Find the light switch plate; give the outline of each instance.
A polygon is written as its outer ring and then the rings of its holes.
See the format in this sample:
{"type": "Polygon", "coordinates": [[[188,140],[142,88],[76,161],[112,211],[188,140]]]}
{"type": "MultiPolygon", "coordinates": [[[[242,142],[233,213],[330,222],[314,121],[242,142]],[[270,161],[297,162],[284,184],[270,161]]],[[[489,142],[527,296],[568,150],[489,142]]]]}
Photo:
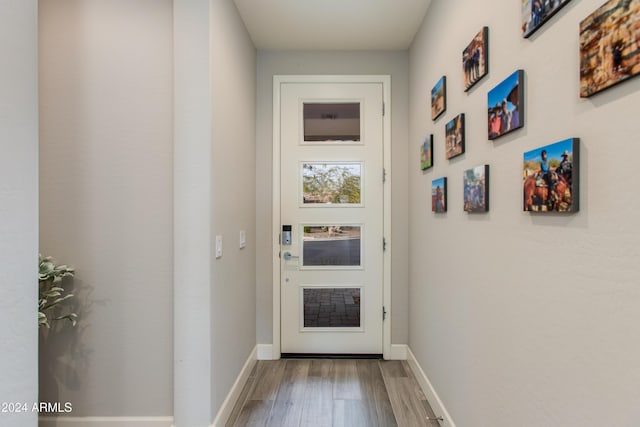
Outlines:
{"type": "Polygon", "coordinates": [[[244,230],[240,230],[239,235],[239,248],[241,249],[246,247],[246,231],[244,230]]]}
{"type": "Polygon", "coordinates": [[[216,235],[215,253],[216,259],[221,258],[222,256],[222,242],[223,244],[222,236],[218,235],[217,237],[216,235]]]}

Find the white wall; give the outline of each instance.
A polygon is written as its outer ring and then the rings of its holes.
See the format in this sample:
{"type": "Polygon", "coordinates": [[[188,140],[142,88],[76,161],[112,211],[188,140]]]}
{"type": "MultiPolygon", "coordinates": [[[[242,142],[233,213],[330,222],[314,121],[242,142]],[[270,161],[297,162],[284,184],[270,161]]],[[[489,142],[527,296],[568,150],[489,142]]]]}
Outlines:
{"type": "Polygon", "coordinates": [[[393,242],[392,265],[392,343],[403,344],[407,342],[408,334],[408,277],[407,273],[408,261],[408,216],[406,208],[408,201],[407,153],[408,103],[408,51],[382,52],[290,52],[260,51],[258,55],[257,72],[257,113],[256,156],[257,190],[256,194],[257,234],[257,331],[258,343],[271,344],[273,331],[272,288],[272,262],[270,257],[273,239],[278,237],[272,235],[272,190],[273,75],[336,74],[391,74],[392,168],[392,228],[393,242]]]}
{"type": "MultiPolygon", "coordinates": [[[[0,402],[36,402],[38,398],[37,343],[37,285],[38,219],[38,158],[37,5],[35,0],[1,0],[0,5],[0,66],[2,77],[0,81],[0,187],[0,288],[2,295],[0,302],[0,384],[0,402]]],[[[35,425],[37,414],[29,413],[0,413],[0,427],[27,426],[35,425]]]]}
{"type": "Polygon", "coordinates": [[[602,0],[573,1],[529,39],[520,37],[520,2],[458,0],[433,2],[421,30],[410,49],[410,145],[409,149],[410,219],[410,346],[458,426],[637,426],[640,421],[640,370],[637,363],[640,358],[640,260],[638,216],[640,201],[636,194],[640,98],[639,77],[586,100],[579,98],[578,23],[602,4],[602,0]],[[533,215],[522,212],[522,152],[569,137],[581,137],[580,213],[569,215],[533,215]],[[491,143],[486,138],[486,93],[517,68],[525,69],[526,127],[491,143]],[[490,73],[468,93],[462,91],[461,53],[465,46],[484,25],[489,26],[490,73]],[[485,163],[490,164],[490,213],[469,215],[462,211],[462,170],[485,163]],[[462,111],[466,114],[467,153],[449,162],[444,157],[444,128],[446,122],[462,111]],[[449,211],[442,215],[431,214],[430,181],[443,175],[449,178],[449,211]],[[447,75],[447,113],[434,123],[430,119],[429,92],[439,77],[447,75]],[[435,134],[434,167],[424,173],[419,170],[418,147],[428,132],[435,134]]]}
{"type": "Polygon", "coordinates": [[[40,400],[73,403],[73,416],[172,416],[172,373],[173,332],[172,287],[173,261],[172,214],[173,192],[172,178],[173,60],[172,2],[168,0],[113,1],[89,0],[40,1],[40,185],[41,251],[76,268],[74,283],[80,321],[75,328],[67,327],[41,341],[41,371],[40,400]]]}

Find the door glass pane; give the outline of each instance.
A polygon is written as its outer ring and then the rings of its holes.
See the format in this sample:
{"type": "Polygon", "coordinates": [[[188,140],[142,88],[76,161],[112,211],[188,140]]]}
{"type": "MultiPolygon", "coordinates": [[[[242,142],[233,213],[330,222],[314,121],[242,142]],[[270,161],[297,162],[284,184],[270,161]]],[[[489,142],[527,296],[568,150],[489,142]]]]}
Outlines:
{"type": "Polygon", "coordinates": [[[349,103],[303,103],[304,137],[304,142],[329,142],[352,141],[360,141],[360,103],[354,102],[349,103]]]}
{"type": "Polygon", "coordinates": [[[361,295],[361,288],[303,288],[304,324],[304,328],[329,328],[360,327],[361,295]]]}
{"type": "Polygon", "coordinates": [[[321,204],[325,205],[334,204],[361,204],[361,175],[362,165],[359,163],[303,163],[302,167],[303,189],[303,204],[321,204]]]}
{"type": "Polygon", "coordinates": [[[303,266],[361,266],[361,226],[331,225],[314,225],[312,226],[304,226],[303,245],[303,266]]]}

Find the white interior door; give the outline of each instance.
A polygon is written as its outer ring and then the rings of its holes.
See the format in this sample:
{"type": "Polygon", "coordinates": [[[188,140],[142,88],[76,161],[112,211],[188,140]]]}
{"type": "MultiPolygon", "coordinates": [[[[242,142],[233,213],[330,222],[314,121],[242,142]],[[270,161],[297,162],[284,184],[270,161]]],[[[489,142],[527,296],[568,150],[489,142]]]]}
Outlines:
{"type": "Polygon", "coordinates": [[[280,272],[281,282],[281,353],[383,354],[383,214],[384,210],[383,89],[382,83],[283,83],[280,94],[280,171],[281,223],[283,232],[290,230],[290,241],[282,232],[280,272]]]}

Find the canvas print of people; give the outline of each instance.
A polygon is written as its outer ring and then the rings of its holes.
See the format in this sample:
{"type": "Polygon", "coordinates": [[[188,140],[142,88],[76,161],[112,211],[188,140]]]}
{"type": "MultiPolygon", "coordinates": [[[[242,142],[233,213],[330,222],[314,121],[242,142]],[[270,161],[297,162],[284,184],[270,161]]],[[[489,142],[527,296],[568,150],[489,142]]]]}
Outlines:
{"type": "Polygon", "coordinates": [[[465,149],[465,127],[464,114],[460,114],[447,123],[445,127],[445,148],[446,158],[450,159],[464,153],[465,149]]]}
{"type": "Polygon", "coordinates": [[[527,38],[543,25],[546,21],[571,0],[522,0],[522,27],[523,37],[527,38]]]}
{"type": "Polygon", "coordinates": [[[524,70],[517,70],[508,77],[488,93],[488,138],[492,140],[521,127],[524,125],[524,86],[523,82],[524,78],[524,70]]]}
{"type": "Polygon", "coordinates": [[[483,165],[470,169],[466,170],[463,177],[464,183],[464,211],[471,213],[478,212],[487,212],[489,209],[489,165],[483,165]]]}
{"type": "Polygon", "coordinates": [[[434,120],[442,114],[446,109],[446,76],[442,76],[434,86],[431,91],[431,106],[432,120],[434,120]]]}
{"type": "Polygon", "coordinates": [[[432,181],[432,212],[438,213],[442,213],[446,212],[447,206],[447,177],[443,177],[432,181]]]}
{"type": "Polygon", "coordinates": [[[640,0],[612,0],[607,2],[580,23],[580,97],[588,97],[640,73],[640,0]]]}
{"type": "Polygon", "coordinates": [[[579,207],[579,138],[570,138],[546,146],[540,147],[524,153],[523,172],[523,189],[524,211],[535,212],[577,212],[579,207]]]}
{"type": "Polygon", "coordinates": [[[425,170],[433,166],[433,134],[428,135],[423,143],[420,147],[420,164],[421,170],[425,170]]]}
{"type": "Polygon", "coordinates": [[[479,81],[483,77],[488,73],[488,27],[483,27],[463,51],[462,59],[464,82],[463,87],[466,92],[479,81]]]}

